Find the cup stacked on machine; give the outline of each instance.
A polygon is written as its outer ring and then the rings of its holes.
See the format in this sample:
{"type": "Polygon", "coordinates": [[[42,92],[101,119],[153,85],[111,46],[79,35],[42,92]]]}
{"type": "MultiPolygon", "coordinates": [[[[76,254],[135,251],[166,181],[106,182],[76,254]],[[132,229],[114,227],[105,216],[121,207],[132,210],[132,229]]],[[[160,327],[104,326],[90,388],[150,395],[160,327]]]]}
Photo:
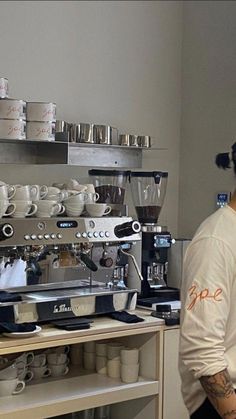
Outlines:
{"type": "Polygon", "coordinates": [[[26,118],[27,122],[26,127],[26,137],[28,140],[51,141],[55,141],[55,132],[56,110],[56,104],[49,102],[50,103],[42,102],[27,102],[26,109],[26,118]]]}
{"type": "Polygon", "coordinates": [[[8,97],[8,81],[6,78],[0,77],[0,139],[17,140],[21,140],[26,138],[26,121],[25,123],[26,115],[26,103],[24,100],[12,99],[8,97]]]}

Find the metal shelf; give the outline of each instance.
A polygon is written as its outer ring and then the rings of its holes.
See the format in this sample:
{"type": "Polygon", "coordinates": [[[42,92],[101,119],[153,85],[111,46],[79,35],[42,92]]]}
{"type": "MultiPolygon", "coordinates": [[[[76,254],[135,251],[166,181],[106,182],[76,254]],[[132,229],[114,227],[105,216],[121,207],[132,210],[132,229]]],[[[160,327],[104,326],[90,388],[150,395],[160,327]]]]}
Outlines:
{"type": "Polygon", "coordinates": [[[142,164],[142,150],[148,151],[152,149],[114,145],[75,143],[71,143],[59,141],[18,140],[8,140],[0,139],[0,164],[62,164],[75,165],[87,167],[114,167],[140,168],[142,164]]]}

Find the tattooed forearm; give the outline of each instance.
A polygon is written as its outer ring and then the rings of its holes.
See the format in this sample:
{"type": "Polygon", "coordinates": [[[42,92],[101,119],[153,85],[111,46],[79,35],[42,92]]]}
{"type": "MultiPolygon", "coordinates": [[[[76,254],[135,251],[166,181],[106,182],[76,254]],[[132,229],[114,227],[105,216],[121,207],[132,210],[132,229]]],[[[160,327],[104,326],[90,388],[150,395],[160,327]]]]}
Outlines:
{"type": "Polygon", "coordinates": [[[224,370],[212,376],[203,376],[200,380],[203,387],[209,398],[215,400],[215,399],[224,398],[228,398],[234,393],[234,389],[229,374],[227,370],[224,370]]]}
{"type": "Polygon", "coordinates": [[[226,369],[212,376],[204,376],[199,379],[208,397],[212,404],[219,414],[222,419],[236,419],[236,396],[230,376],[226,369]]]}

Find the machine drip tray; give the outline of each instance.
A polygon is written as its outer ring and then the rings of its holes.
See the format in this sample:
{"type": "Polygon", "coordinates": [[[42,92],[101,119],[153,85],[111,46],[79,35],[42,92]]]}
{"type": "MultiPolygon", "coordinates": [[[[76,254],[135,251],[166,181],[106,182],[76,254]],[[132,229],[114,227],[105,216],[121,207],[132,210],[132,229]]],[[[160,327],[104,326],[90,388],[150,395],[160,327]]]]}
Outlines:
{"type": "Polygon", "coordinates": [[[176,288],[162,288],[164,289],[159,289],[154,291],[150,291],[149,296],[147,297],[141,297],[143,296],[138,297],[137,301],[137,305],[149,308],[155,308],[152,306],[161,303],[165,303],[178,300],[180,299],[180,290],[176,288]]]}

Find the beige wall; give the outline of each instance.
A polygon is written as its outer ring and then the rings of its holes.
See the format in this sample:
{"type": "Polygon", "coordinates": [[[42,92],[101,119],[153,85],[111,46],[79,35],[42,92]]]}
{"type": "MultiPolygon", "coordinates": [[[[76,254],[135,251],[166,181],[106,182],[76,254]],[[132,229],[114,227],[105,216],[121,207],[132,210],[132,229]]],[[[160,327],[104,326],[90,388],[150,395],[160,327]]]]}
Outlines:
{"type": "Polygon", "coordinates": [[[182,133],[180,155],[180,197],[179,236],[191,237],[199,223],[215,209],[215,197],[217,192],[234,190],[235,179],[232,171],[226,172],[217,168],[214,163],[215,155],[220,152],[229,151],[232,143],[236,141],[236,26],[236,2],[226,1],[186,1],[184,6],[183,59],[183,94],[182,133]]]}
{"type": "MultiPolygon", "coordinates": [[[[155,139],[154,147],[167,147],[169,151],[158,151],[145,152],[144,165],[145,169],[169,170],[169,183],[166,201],[160,221],[168,226],[176,234],[178,215],[178,190],[181,88],[182,2],[162,1],[45,1],[0,1],[1,75],[9,78],[11,97],[37,101],[55,101],[57,105],[57,113],[58,119],[81,122],[107,123],[117,127],[120,131],[152,135],[155,139]]],[[[44,167],[12,166],[0,166],[0,178],[11,183],[18,182],[43,182],[50,183],[56,180],[63,181],[72,176],[77,177],[88,173],[77,168],[48,166],[44,167]]]]}

